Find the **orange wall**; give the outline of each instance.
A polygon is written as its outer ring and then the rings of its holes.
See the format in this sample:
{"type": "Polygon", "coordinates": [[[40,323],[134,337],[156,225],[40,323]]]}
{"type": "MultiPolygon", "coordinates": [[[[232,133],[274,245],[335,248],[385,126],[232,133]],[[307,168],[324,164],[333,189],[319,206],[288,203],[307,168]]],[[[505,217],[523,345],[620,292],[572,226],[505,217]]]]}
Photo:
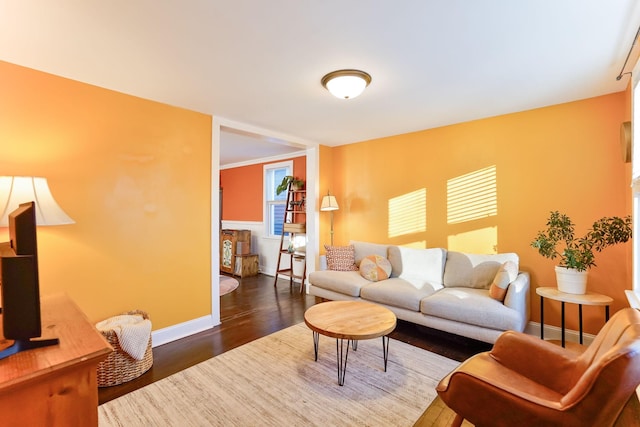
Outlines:
{"type": "MultiPolygon", "coordinates": [[[[325,146],[320,146],[319,151],[319,198],[316,203],[319,209],[321,205],[323,197],[329,193],[335,196],[335,189],[333,181],[333,149],[325,146]]],[[[319,218],[320,230],[319,240],[322,252],[324,252],[324,245],[328,245],[331,243],[330,224],[331,216],[329,212],[320,212],[319,218]]],[[[334,234],[334,244],[337,244],[337,242],[334,234]]]]}
{"type": "MultiPolygon", "coordinates": [[[[254,221],[259,222],[263,221],[263,215],[264,211],[263,198],[264,187],[263,182],[264,173],[263,167],[270,162],[244,166],[220,170],[220,184],[223,189],[223,206],[222,220],[233,221],[254,221]]],[[[306,180],[306,156],[293,158],[293,176],[301,179],[306,180]]]]}
{"type": "MultiPolygon", "coordinates": [[[[521,268],[532,276],[531,307],[532,320],[539,321],[539,300],[535,293],[536,286],[555,286],[554,262],[541,257],[529,244],[546,222],[549,211],[559,210],[569,215],[577,225],[578,232],[584,232],[593,221],[603,216],[630,214],[630,167],[620,159],[619,124],[628,117],[628,96],[623,92],[596,98],[359,143],[332,148],[330,156],[321,150],[321,165],[330,157],[333,186],[340,208],[335,214],[335,244],[346,244],[350,239],[405,245],[449,248],[449,241],[481,229],[495,230],[497,251],[519,253],[521,268]],[[447,182],[451,179],[495,165],[497,180],[497,215],[458,224],[447,224],[447,182]],[[426,191],[426,229],[393,237],[389,235],[388,205],[391,199],[417,191],[426,191]]],[[[623,290],[631,288],[631,243],[609,248],[595,257],[598,267],[590,270],[589,289],[615,298],[612,313],[627,305],[623,290]]],[[[602,308],[585,308],[586,332],[596,333],[603,323],[602,308]]],[[[577,329],[577,308],[567,306],[568,327],[577,329]]],[[[559,324],[559,305],[548,306],[548,322],[559,324]]],[[[483,242],[481,234],[458,249],[472,251],[483,242]]],[[[321,235],[325,236],[327,224],[323,221],[321,235]]]]}
{"type": "Polygon", "coordinates": [[[252,165],[240,167],[220,170],[220,184],[223,190],[222,195],[222,220],[253,221],[261,221],[264,209],[262,204],[263,196],[263,174],[262,165],[252,165]]]}
{"type": "MultiPolygon", "coordinates": [[[[125,311],[139,308],[150,313],[154,330],[211,314],[210,182],[211,160],[211,117],[206,115],[130,96],[6,63],[0,61],[0,174],[46,176],[56,200],[77,224],[38,228],[41,295],[64,292],[74,299],[93,322],[125,311]]],[[[6,229],[0,229],[0,241],[7,238],[6,229]]]]}

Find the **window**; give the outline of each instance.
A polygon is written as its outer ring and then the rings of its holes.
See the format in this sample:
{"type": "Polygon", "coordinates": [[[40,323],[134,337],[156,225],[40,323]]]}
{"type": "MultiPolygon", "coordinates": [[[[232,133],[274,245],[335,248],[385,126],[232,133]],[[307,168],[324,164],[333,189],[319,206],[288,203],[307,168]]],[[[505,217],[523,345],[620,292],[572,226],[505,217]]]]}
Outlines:
{"type": "Polygon", "coordinates": [[[276,191],[277,186],[281,183],[284,177],[288,175],[293,175],[293,161],[282,162],[264,165],[264,184],[265,216],[266,236],[271,237],[279,237],[282,232],[286,203],[287,193],[283,192],[278,195],[276,191]]]}

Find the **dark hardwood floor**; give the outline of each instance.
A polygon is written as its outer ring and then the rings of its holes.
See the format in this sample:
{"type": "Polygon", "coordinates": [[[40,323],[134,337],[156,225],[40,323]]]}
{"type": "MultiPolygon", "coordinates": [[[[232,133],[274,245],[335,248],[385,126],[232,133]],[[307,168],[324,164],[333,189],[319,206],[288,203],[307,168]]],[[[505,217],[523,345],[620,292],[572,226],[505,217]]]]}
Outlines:
{"type": "MultiPolygon", "coordinates": [[[[316,298],[308,295],[301,295],[297,283],[291,289],[288,280],[279,279],[275,288],[273,276],[259,275],[242,279],[238,289],[221,297],[221,324],[209,330],[157,347],[153,349],[154,363],[151,369],[139,378],[118,386],[99,388],[99,400],[101,404],[159,380],[208,359],[261,337],[304,321],[303,316],[306,309],[316,303],[316,298]]],[[[448,334],[399,320],[396,329],[390,337],[459,361],[464,360],[472,355],[490,348],[489,344],[448,334]]],[[[149,314],[153,321],[153,313],[149,314]]]]}

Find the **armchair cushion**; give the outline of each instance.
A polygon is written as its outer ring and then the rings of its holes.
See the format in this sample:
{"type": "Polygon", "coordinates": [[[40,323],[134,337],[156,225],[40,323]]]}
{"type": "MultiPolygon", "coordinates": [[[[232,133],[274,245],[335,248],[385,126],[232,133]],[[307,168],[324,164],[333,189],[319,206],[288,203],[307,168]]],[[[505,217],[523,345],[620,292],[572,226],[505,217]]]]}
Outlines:
{"type": "Polygon", "coordinates": [[[438,392],[444,392],[449,387],[455,387],[460,394],[459,398],[468,399],[472,396],[488,396],[492,393],[503,397],[508,395],[512,398],[518,398],[534,401],[538,404],[551,408],[559,408],[562,394],[540,384],[520,373],[505,367],[491,357],[487,351],[466,361],[440,383],[437,387],[438,392]],[[487,387],[491,389],[487,392],[487,387]]]}
{"type": "Polygon", "coordinates": [[[575,370],[577,362],[576,353],[572,351],[530,335],[507,331],[499,337],[489,355],[500,365],[528,378],[533,381],[559,393],[566,394],[575,380],[572,376],[575,370]]]}

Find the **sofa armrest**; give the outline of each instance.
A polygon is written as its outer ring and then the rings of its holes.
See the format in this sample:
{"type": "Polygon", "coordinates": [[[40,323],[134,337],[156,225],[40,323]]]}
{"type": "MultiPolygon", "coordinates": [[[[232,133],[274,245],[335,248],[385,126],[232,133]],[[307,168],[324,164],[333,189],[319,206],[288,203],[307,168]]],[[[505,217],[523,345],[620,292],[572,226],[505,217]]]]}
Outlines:
{"type": "Polygon", "coordinates": [[[498,337],[490,353],[491,357],[505,367],[529,379],[561,394],[565,394],[573,385],[575,381],[574,375],[579,354],[533,336],[513,331],[506,331],[498,337]]]}
{"type": "Polygon", "coordinates": [[[519,332],[523,332],[530,317],[530,303],[529,299],[530,277],[528,272],[519,272],[519,273],[515,280],[509,285],[504,301],[504,305],[522,314],[522,321],[519,332]]]}

